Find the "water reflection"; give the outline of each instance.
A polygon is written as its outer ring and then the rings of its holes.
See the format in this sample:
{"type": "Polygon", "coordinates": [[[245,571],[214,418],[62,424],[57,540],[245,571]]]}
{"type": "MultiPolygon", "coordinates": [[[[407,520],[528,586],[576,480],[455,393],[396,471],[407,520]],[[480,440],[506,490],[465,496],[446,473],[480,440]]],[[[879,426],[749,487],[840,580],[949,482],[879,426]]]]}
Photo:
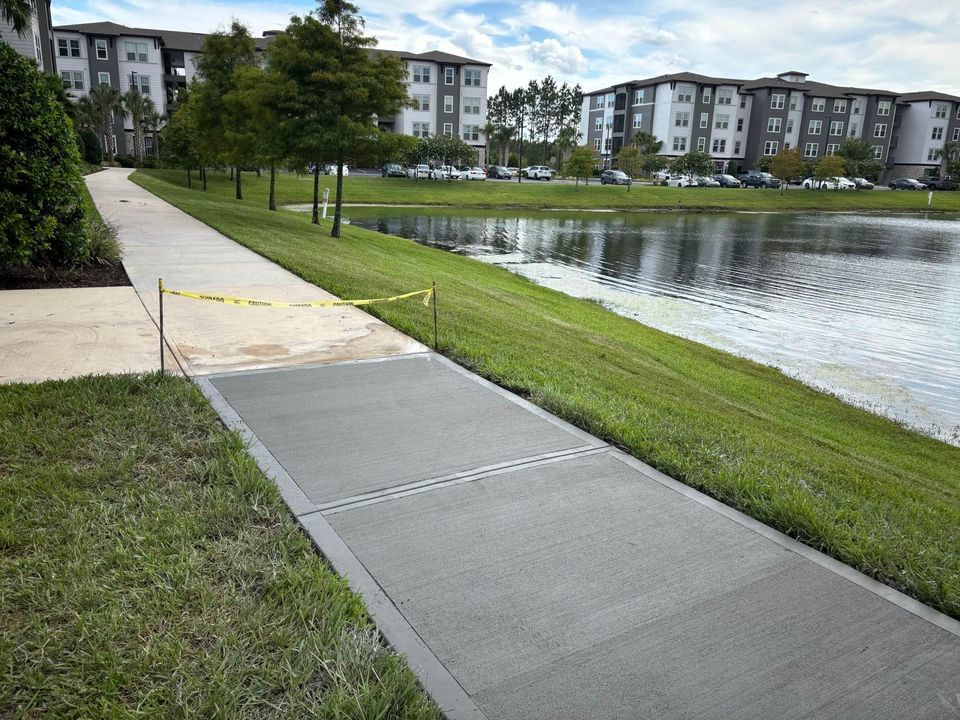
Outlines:
{"type": "Polygon", "coordinates": [[[947,438],[960,429],[960,218],[829,215],[737,214],[723,215],[675,214],[537,214],[489,216],[478,213],[446,215],[420,209],[352,208],[349,215],[356,224],[480,258],[507,267],[538,282],[573,295],[598,299],[614,310],[659,328],[783,368],[797,377],[947,438]]]}

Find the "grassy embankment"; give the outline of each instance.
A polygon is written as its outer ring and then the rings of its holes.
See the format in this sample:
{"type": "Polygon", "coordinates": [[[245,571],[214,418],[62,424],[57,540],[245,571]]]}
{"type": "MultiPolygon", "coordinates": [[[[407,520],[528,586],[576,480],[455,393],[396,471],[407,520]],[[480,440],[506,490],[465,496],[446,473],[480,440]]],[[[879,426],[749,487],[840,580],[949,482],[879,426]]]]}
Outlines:
{"type": "Polygon", "coordinates": [[[383,647],[360,600],[322,560],[287,511],[272,482],[260,473],[238,436],[225,431],[197,389],[186,380],[156,375],[88,378],[0,388],[0,717],[397,717],[422,719],[439,717],[400,658],[383,647]]]}
{"type": "MultiPolygon", "coordinates": [[[[661,209],[757,211],[819,211],[960,212],[960,192],[935,192],[932,208],[927,208],[927,193],[902,191],[817,191],[792,188],[782,193],[774,190],[703,188],[677,188],[635,185],[628,193],[625,187],[602,186],[592,180],[589,186],[530,181],[521,183],[501,181],[457,181],[451,182],[355,176],[344,178],[344,198],[347,203],[379,203],[405,205],[452,205],[483,208],[656,210],[661,209]]],[[[312,203],[312,177],[280,173],[277,185],[278,204],[312,203]]],[[[245,196],[266,207],[268,184],[267,175],[258,179],[252,171],[243,174],[245,196]]],[[[172,171],[149,171],[174,183],[185,182],[185,173],[172,171]]],[[[331,200],[335,193],[336,177],[323,176],[320,187],[331,187],[331,200]]],[[[216,182],[220,175],[209,172],[210,179],[216,182]]]]}
{"type": "MultiPolygon", "coordinates": [[[[439,291],[441,350],[451,358],[587,430],[622,447],[657,468],[956,617],[960,617],[960,450],[813,390],[775,370],[655,330],[584,301],[538,286],[505,270],[400,239],[348,226],[340,240],[328,238],[328,227],[316,228],[302,213],[265,211],[257,183],[248,183],[248,200],[235,202],[229,182],[211,176],[210,191],[187,190],[181,174],[150,171],[133,175],[138,183],[248,247],[341,297],[372,297],[422,288],[437,280],[439,291]]],[[[423,342],[432,342],[432,316],[419,303],[372,306],[371,312],[423,342]]]]}

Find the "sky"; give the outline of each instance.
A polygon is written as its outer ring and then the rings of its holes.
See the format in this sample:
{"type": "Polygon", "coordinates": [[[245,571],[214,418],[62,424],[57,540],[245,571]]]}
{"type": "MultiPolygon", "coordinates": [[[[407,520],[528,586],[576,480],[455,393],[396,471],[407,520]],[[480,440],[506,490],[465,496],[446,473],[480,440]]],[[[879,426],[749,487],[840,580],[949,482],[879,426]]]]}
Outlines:
{"type": "MultiPolygon", "coordinates": [[[[441,50],[492,63],[489,93],[501,85],[513,88],[549,74],[561,82],[579,83],[586,92],[624,81],[683,71],[715,76],[750,79],[794,70],[809,73],[811,81],[905,92],[931,89],[960,96],[960,3],[955,0],[785,0],[663,0],[608,2],[597,0],[518,0],[509,3],[486,0],[355,0],[381,48],[414,51],[441,50]]],[[[316,4],[299,0],[272,2],[242,0],[52,0],[54,25],[108,20],[130,26],[202,32],[225,28],[234,17],[245,23],[254,35],[284,28],[290,15],[311,12],[316,4]]]]}

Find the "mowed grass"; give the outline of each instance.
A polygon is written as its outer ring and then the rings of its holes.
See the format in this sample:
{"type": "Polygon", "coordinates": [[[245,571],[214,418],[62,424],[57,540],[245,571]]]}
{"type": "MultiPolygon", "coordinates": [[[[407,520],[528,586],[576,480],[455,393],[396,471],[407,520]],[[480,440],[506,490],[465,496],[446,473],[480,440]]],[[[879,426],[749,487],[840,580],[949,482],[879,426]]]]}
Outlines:
{"type": "MultiPolygon", "coordinates": [[[[792,187],[787,191],[748,189],[688,188],[636,185],[628,192],[625,187],[600,186],[598,180],[578,186],[554,182],[458,181],[451,182],[351,175],[344,179],[344,202],[410,205],[448,205],[486,208],[660,210],[825,211],[960,212],[960,192],[937,192],[931,207],[927,207],[927,193],[904,191],[815,191],[792,187]]],[[[312,203],[312,177],[279,172],[277,183],[278,204],[312,203]]],[[[252,172],[243,172],[244,197],[267,207],[268,173],[259,178],[252,172]]],[[[185,172],[172,170],[149,171],[176,184],[185,184],[185,172]]],[[[332,200],[336,192],[336,177],[320,176],[321,188],[330,187],[332,200]]],[[[210,171],[209,179],[216,184],[223,175],[210,171]]]]}
{"type": "Polygon", "coordinates": [[[186,380],[157,375],[97,377],[0,388],[0,717],[50,718],[251,718],[290,717],[427,719],[439,716],[400,657],[384,647],[358,596],[321,559],[286,510],[273,484],[259,472],[238,435],[224,431],[198,390],[186,380]]]}
{"type": "MultiPolygon", "coordinates": [[[[604,439],[614,443],[662,471],[729,504],[778,529],[956,617],[960,617],[960,450],[813,390],[775,370],[647,327],[596,305],[546,289],[502,269],[393,237],[346,225],[342,239],[329,238],[329,225],[313,226],[302,213],[265,211],[253,191],[244,202],[233,201],[229,182],[214,180],[208,192],[186,190],[180,176],[140,171],[133,180],[244,245],[343,298],[376,297],[438,285],[441,350],[452,359],[604,439]]],[[[370,307],[370,312],[425,343],[432,344],[432,315],[416,300],[370,307]]]]}

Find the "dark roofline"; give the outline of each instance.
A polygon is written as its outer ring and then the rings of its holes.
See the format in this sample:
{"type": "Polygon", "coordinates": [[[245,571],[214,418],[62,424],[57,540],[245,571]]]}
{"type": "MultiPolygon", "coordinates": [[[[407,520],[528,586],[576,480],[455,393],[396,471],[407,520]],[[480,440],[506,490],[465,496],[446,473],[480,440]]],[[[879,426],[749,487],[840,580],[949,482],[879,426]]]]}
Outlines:
{"type": "Polygon", "coordinates": [[[57,26],[53,27],[53,31],[75,32],[84,34],[110,36],[115,37],[124,36],[151,37],[163,38],[163,31],[141,28],[134,28],[107,21],[108,22],[99,22],[57,26]]]}
{"type": "Polygon", "coordinates": [[[463,57],[440,51],[429,51],[422,53],[415,53],[374,47],[369,49],[373,52],[396,56],[403,60],[418,60],[443,64],[464,65],[476,65],[480,66],[491,67],[493,64],[479,60],[463,57]]]}
{"type": "Polygon", "coordinates": [[[688,72],[681,72],[661,75],[645,79],[636,79],[583,94],[587,96],[610,92],[620,87],[641,86],[648,86],[668,82],[694,82],[705,85],[729,85],[740,86],[749,81],[741,79],[712,77],[688,72]]]}
{"type": "Polygon", "coordinates": [[[940,100],[960,103],[960,97],[951,95],[937,91],[917,91],[919,92],[905,93],[899,96],[898,102],[903,103],[918,102],[940,100]]]}

